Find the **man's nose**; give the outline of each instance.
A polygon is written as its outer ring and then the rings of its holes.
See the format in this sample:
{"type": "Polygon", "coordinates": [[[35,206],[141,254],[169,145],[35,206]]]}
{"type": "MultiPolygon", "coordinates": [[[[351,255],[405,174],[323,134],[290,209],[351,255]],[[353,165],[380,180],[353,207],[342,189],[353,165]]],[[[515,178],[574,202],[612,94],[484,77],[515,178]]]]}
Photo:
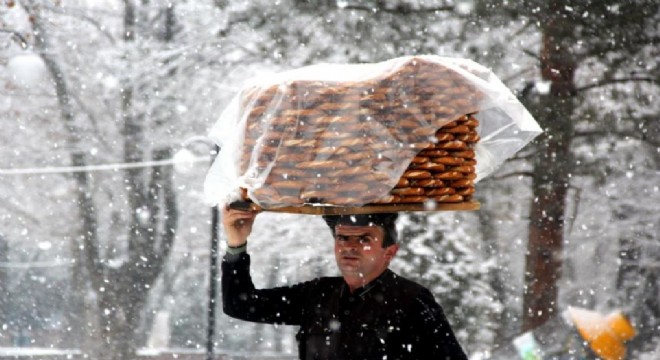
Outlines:
{"type": "Polygon", "coordinates": [[[358,239],[353,238],[349,238],[349,239],[343,242],[344,247],[354,249],[356,249],[360,247],[360,243],[358,239]]]}

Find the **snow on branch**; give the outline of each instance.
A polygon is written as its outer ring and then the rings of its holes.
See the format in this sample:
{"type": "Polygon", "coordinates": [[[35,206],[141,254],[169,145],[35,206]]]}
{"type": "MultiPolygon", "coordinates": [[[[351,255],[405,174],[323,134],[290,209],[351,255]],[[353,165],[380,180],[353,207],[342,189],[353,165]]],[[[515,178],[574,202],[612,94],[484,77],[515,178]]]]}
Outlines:
{"type": "Polygon", "coordinates": [[[577,88],[576,91],[581,92],[604,86],[620,83],[631,82],[647,82],[656,83],[656,84],[660,83],[660,79],[656,78],[646,77],[628,77],[630,78],[606,79],[602,80],[594,83],[577,88]]]}

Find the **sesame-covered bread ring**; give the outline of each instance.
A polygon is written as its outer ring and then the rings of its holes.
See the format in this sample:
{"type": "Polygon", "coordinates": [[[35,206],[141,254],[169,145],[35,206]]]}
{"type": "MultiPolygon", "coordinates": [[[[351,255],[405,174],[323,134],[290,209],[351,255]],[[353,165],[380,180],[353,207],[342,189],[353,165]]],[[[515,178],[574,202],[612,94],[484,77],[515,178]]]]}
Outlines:
{"type": "Polygon", "coordinates": [[[445,171],[446,167],[445,165],[441,163],[431,162],[425,162],[427,163],[417,164],[413,164],[412,163],[411,168],[417,170],[428,170],[432,171],[439,172],[445,171]]]}
{"type": "Polygon", "coordinates": [[[403,187],[401,188],[395,188],[390,191],[391,194],[396,195],[401,195],[405,196],[410,195],[424,195],[425,189],[421,187],[403,187]]]}
{"type": "Polygon", "coordinates": [[[441,131],[437,131],[439,132],[436,132],[435,137],[436,138],[438,142],[444,142],[454,140],[454,138],[455,138],[453,134],[441,131]]]}
{"type": "Polygon", "coordinates": [[[467,147],[466,143],[459,140],[451,140],[453,141],[440,142],[435,145],[436,149],[453,150],[463,150],[467,149],[467,147]]]}
{"type": "Polygon", "coordinates": [[[348,153],[335,157],[337,158],[352,164],[356,162],[360,162],[369,161],[369,159],[374,159],[375,155],[371,152],[362,153],[356,152],[348,152],[348,153]]]}
{"type": "Polygon", "coordinates": [[[457,121],[452,121],[443,125],[441,129],[446,130],[454,127],[458,125],[457,121]]]}
{"type": "Polygon", "coordinates": [[[467,188],[462,188],[458,189],[456,193],[460,195],[465,196],[471,195],[475,192],[475,188],[473,187],[465,187],[467,188]]]}
{"type": "Polygon", "coordinates": [[[302,152],[300,153],[296,153],[280,154],[274,159],[278,162],[287,163],[292,163],[308,161],[312,159],[313,159],[314,155],[315,154],[307,152],[302,152]]]}
{"type": "Polygon", "coordinates": [[[400,196],[400,198],[396,199],[395,203],[423,203],[428,200],[425,196],[400,196]]]}
{"type": "Polygon", "coordinates": [[[453,151],[448,154],[449,156],[462,158],[469,159],[473,159],[476,155],[474,150],[465,150],[463,151],[453,151]]]}
{"type": "Polygon", "coordinates": [[[474,143],[479,141],[480,140],[480,136],[479,135],[474,133],[469,133],[471,134],[461,134],[456,137],[457,140],[463,141],[469,143],[474,143]]]}
{"type": "Polygon", "coordinates": [[[300,192],[300,199],[301,199],[307,202],[325,202],[330,199],[337,197],[337,193],[332,191],[316,190],[311,190],[307,191],[300,192]]]}
{"type": "Polygon", "coordinates": [[[344,196],[338,193],[335,197],[331,198],[328,202],[330,202],[334,205],[352,205],[360,203],[362,201],[359,197],[354,197],[344,196]]]}
{"type": "Polygon", "coordinates": [[[357,138],[359,139],[346,139],[339,141],[336,145],[339,147],[355,147],[360,145],[364,143],[364,141],[365,140],[357,138]]]}
{"type": "Polygon", "coordinates": [[[317,116],[323,115],[321,114],[323,113],[318,110],[314,109],[286,109],[281,112],[281,116],[286,117],[295,117],[304,116],[308,117],[317,116]]]}
{"type": "Polygon", "coordinates": [[[274,181],[270,183],[270,186],[278,190],[286,189],[289,190],[300,190],[307,186],[306,182],[297,180],[282,180],[280,181],[274,181]]]}
{"type": "Polygon", "coordinates": [[[412,164],[417,164],[415,165],[426,163],[430,160],[429,159],[428,157],[421,156],[417,155],[419,156],[415,156],[411,161],[412,164]]]}
{"type": "Polygon", "coordinates": [[[318,141],[314,139],[289,139],[282,142],[282,146],[289,147],[315,147],[318,141]]]}
{"type": "Polygon", "coordinates": [[[310,177],[314,175],[314,172],[307,171],[300,169],[290,168],[282,166],[278,166],[273,168],[269,174],[272,175],[279,176],[286,179],[292,177],[294,178],[299,177],[310,177]]]}
{"type": "Polygon", "coordinates": [[[464,173],[474,173],[475,171],[475,167],[473,166],[461,165],[463,166],[457,166],[449,168],[448,170],[452,171],[456,171],[464,173]]]}
{"type": "Polygon", "coordinates": [[[348,167],[340,168],[337,170],[332,171],[328,173],[328,176],[335,177],[349,177],[362,175],[367,174],[372,170],[370,168],[364,167],[355,166],[353,167],[348,167]]]}
{"type": "Polygon", "coordinates": [[[445,150],[433,149],[426,149],[419,152],[418,155],[422,156],[431,157],[439,157],[446,156],[450,153],[449,152],[445,150]]]}
{"type": "Polygon", "coordinates": [[[463,125],[467,126],[471,128],[475,128],[478,127],[479,123],[479,122],[476,118],[472,117],[468,117],[470,118],[464,122],[463,121],[463,125]]]}
{"type": "Polygon", "coordinates": [[[454,195],[444,195],[433,197],[432,199],[437,202],[444,203],[454,203],[461,202],[464,200],[463,196],[456,194],[452,194],[454,195]]]}
{"type": "Polygon", "coordinates": [[[396,195],[386,195],[386,196],[376,200],[371,203],[378,204],[396,203],[400,200],[400,196],[396,195]]]}
{"type": "Polygon", "coordinates": [[[406,187],[410,185],[410,181],[406,178],[403,177],[399,179],[399,180],[395,186],[398,187],[406,187]]]}
{"type": "Polygon", "coordinates": [[[353,179],[355,180],[353,181],[381,184],[385,183],[390,181],[390,177],[388,174],[372,170],[366,173],[363,173],[353,179]]]}
{"type": "Polygon", "coordinates": [[[358,182],[343,182],[345,183],[335,184],[324,188],[324,190],[332,191],[336,193],[342,192],[346,192],[359,193],[364,192],[370,189],[370,183],[358,182]]]}
{"type": "Polygon", "coordinates": [[[450,184],[451,187],[458,188],[469,187],[474,186],[474,180],[470,179],[459,179],[461,180],[452,181],[450,184]]]}
{"type": "Polygon", "coordinates": [[[347,165],[346,162],[337,160],[327,160],[323,161],[311,161],[301,162],[296,165],[296,168],[301,169],[319,170],[320,169],[330,170],[341,169],[346,168],[347,165]]]}
{"type": "Polygon", "coordinates": [[[445,183],[441,180],[440,179],[436,179],[430,178],[432,179],[423,179],[415,180],[411,183],[412,185],[422,187],[429,188],[444,187],[445,183]]]}
{"type": "Polygon", "coordinates": [[[465,125],[458,125],[448,128],[442,128],[442,131],[445,132],[455,134],[467,134],[471,132],[471,128],[465,125]]]}
{"type": "Polygon", "coordinates": [[[313,118],[312,123],[319,126],[323,125],[324,126],[341,125],[352,124],[356,124],[358,123],[357,119],[353,116],[336,115],[334,116],[321,116],[313,118]]]}
{"type": "Polygon", "coordinates": [[[447,187],[444,187],[440,188],[435,188],[425,189],[424,195],[431,197],[438,196],[447,195],[451,195],[456,193],[456,190],[453,188],[447,187]]]}
{"type": "Polygon", "coordinates": [[[460,172],[454,171],[445,171],[447,172],[438,173],[433,175],[433,177],[437,179],[448,180],[457,180],[462,179],[464,178],[464,174],[460,172]]]}
{"type": "Polygon", "coordinates": [[[347,154],[351,152],[348,148],[343,147],[331,146],[327,146],[323,147],[319,147],[314,150],[315,155],[336,155],[338,156],[347,154]]]}
{"type": "Polygon", "coordinates": [[[430,172],[425,170],[406,170],[402,176],[403,177],[410,179],[421,179],[432,178],[432,176],[430,172]]]}
{"type": "Polygon", "coordinates": [[[447,156],[443,156],[443,157],[432,158],[431,161],[437,163],[452,166],[460,165],[464,163],[465,159],[460,157],[447,156]]]}

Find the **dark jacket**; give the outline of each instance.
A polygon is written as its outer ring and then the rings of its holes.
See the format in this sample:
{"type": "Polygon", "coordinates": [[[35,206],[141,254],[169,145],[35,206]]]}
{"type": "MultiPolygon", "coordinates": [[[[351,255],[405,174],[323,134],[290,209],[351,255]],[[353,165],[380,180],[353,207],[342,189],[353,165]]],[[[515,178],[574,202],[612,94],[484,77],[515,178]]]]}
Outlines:
{"type": "Polygon", "coordinates": [[[230,316],[248,321],[301,326],[297,336],[300,359],[316,359],[358,360],[367,359],[400,359],[467,360],[441,308],[427,289],[388,270],[375,280],[351,294],[342,277],[325,277],[287,287],[256,290],[249,274],[250,256],[246,253],[234,255],[226,255],[222,264],[222,288],[224,312],[230,316]]]}

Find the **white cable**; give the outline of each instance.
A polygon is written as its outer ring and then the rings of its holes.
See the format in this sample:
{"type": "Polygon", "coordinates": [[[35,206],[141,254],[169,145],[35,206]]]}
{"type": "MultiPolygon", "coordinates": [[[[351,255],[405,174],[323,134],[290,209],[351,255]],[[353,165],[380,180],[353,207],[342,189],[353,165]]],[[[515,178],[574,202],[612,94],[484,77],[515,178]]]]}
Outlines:
{"type": "MultiPolygon", "coordinates": [[[[182,162],[172,158],[163,160],[128,163],[121,163],[97,165],[78,166],[58,167],[33,168],[13,169],[0,169],[0,175],[23,175],[42,174],[69,173],[95,171],[107,171],[112,170],[114,171],[123,169],[134,168],[154,167],[155,166],[172,165],[182,162]]],[[[195,157],[185,161],[189,163],[206,162],[210,161],[207,155],[206,157],[195,157]]]]}
{"type": "Polygon", "coordinates": [[[11,269],[19,269],[42,268],[47,268],[65,266],[71,266],[76,263],[72,261],[41,261],[39,262],[0,262],[0,268],[11,269]]]}

